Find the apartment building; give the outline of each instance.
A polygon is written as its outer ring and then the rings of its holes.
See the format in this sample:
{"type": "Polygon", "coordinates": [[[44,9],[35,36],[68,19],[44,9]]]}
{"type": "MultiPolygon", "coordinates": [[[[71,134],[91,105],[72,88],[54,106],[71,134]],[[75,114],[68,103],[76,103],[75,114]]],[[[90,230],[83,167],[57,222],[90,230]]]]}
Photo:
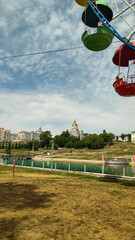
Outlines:
{"type": "Polygon", "coordinates": [[[29,131],[22,131],[18,133],[18,136],[16,140],[23,142],[34,141],[39,141],[40,139],[40,134],[43,133],[42,128],[41,130],[41,126],[37,131],[33,132],[35,131],[27,132],[29,131]]]}
{"type": "Polygon", "coordinates": [[[135,143],[135,131],[132,131],[131,134],[131,142],[135,143]]]}
{"type": "Polygon", "coordinates": [[[11,131],[9,130],[3,129],[5,128],[0,128],[0,142],[9,142],[10,141],[10,137],[11,131]]]}

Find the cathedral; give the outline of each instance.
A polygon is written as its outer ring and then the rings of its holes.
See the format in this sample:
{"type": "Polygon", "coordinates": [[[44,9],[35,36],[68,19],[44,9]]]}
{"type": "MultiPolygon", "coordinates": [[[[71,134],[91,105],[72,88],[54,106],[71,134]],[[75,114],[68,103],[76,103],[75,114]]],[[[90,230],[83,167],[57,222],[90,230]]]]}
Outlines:
{"type": "Polygon", "coordinates": [[[74,123],[72,125],[71,132],[70,130],[70,135],[76,137],[76,138],[80,138],[80,132],[78,128],[78,125],[75,120],[74,123]]]}

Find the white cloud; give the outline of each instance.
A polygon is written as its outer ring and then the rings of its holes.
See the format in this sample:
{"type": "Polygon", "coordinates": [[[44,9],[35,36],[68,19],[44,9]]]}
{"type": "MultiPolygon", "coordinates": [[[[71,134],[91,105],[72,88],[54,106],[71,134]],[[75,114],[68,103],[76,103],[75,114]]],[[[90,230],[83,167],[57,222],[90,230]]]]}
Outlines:
{"type": "Polygon", "coordinates": [[[134,103],[134,98],[129,98],[122,103],[121,98],[117,97],[117,102],[113,102],[114,105],[117,106],[116,110],[111,112],[109,109],[105,110],[104,106],[106,98],[103,99],[103,102],[100,102],[99,105],[93,103],[91,104],[85,103],[81,104],[76,101],[59,94],[41,94],[37,92],[30,93],[16,92],[16,94],[9,92],[5,92],[0,94],[0,113],[1,111],[0,125],[12,130],[12,132],[16,131],[27,130],[33,130],[38,128],[44,122],[44,130],[50,130],[54,134],[60,133],[68,128],[71,128],[71,125],[74,120],[77,120],[81,131],[82,128],[86,132],[92,133],[93,132],[101,133],[104,128],[109,132],[119,133],[124,132],[129,132],[134,130],[134,122],[135,112],[133,112],[132,104],[134,103]],[[130,122],[130,125],[126,124],[130,122]]]}
{"type": "MultiPolygon", "coordinates": [[[[15,58],[8,60],[0,61],[0,75],[1,83],[0,106],[0,125],[13,131],[30,130],[37,128],[41,125],[44,125],[45,130],[50,130],[55,134],[71,127],[72,122],[76,119],[81,129],[87,132],[100,132],[104,129],[116,133],[129,132],[134,130],[134,99],[122,98],[117,95],[112,86],[119,68],[112,63],[112,58],[114,53],[121,44],[115,37],[112,45],[104,51],[100,52],[92,52],[85,48],[48,54],[25,57],[15,58]]],[[[51,0],[47,1],[37,0],[30,1],[24,0],[1,0],[0,19],[0,52],[1,56],[14,55],[46,51],[79,46],[83,46],[81,39],[84,29],[81,19],[81,14],[85,10],[73,1],[68,0],[65,2],[51,0]]],[[[123,35],[127,34],[131,31],[119,18],[111,23],[123,35]]],[[[134,22],[134,16],[131,12],[124,15],[132,25],[134,22]]],[[[114,2],[110,0],[107,2],[115,12],[114,2]]],[[[124,3],[119,7],[123,9],[124,3]]],[[[116,1],[120,4],[120,0],[116,1]]]]}
{"type": "Polygon", "coordinates": [[[6,73],[0,71],[0,85],[4,83],[11,82],[15,81],[14,80],[12,76],[10,74],[6,73]]]}

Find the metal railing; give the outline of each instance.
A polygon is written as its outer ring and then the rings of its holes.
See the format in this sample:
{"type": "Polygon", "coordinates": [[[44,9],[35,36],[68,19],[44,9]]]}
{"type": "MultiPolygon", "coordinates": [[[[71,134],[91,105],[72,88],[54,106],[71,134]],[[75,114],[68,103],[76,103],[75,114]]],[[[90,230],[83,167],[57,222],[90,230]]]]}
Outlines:
{"type": "MultiPolygon", "coordinates": [[[[119,176],[126,177],[134,177],[135,179],[135,166],[119,167],[118,168],[105,165],[106,164],[90,164],[84,163],[58,162],[55,160],[52,165],[52,162],[50,161],[44,161],[42,162],[38,161],[30,160],[18,159],[20,160],[15,160],[15,164],[16,166],[25,167],[36,168],[50,170],[57,170],[72,172],[88,173],[95,174],[119,176]]],[[[14,160],[12,159],[3,159],[3,163],[6,165],[12,165],[14,160]]]]}

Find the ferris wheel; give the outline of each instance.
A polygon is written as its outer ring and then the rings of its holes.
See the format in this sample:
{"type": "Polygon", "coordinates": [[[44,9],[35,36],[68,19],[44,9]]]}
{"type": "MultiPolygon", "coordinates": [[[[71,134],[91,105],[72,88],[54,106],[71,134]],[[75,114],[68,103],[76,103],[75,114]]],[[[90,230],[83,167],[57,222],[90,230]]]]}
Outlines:
{"type": "Polygon", "coordinates": [[[124,7],[121,11],[119,8],[116,0],[114,0],[114,5],[116,8],[118,13],[113,17],[113,9],[106,3],[102,1],[94,0],[75,0],[77,4],[78,4],[86,8],[82,14],[82,20],[84,24],[84,32],[82,35],[82,41],[87,49],[94,51],[101,51],[105,49],[110,46],[113,40],[114,36],[118,38],[124,44],[115,51],[114,56],[112,60],[114,64],[118,66],[118,74],[114,83],[113,86],[116,92],[121,96],[129,97],[130,96],[135,96],[135,71],[131,73],[130,71],[133,65],[135,67],[135,41],[131,40],[135,33],[135,29],[131,25],[123,16],[124,13],[128,11],[133,11],[134,17],[133,25],[135,21],[135,10],[134,8],[135,2],[130,4],[125,0],[119,0],[124,7]],[[110,22],[113,22],[113,20],[119,18],[117,17],[121,17],[122,21],[126,23],[130,31],[128,35],[123,37],[115,29],[110,22]],[[120,67],[124,67],[128,68],[127,71],[127,77],[125,77],[124,73],[120,71],[120,67]],[[90,28],[95,28],[96,30],[92,34],[90,28]]]}

